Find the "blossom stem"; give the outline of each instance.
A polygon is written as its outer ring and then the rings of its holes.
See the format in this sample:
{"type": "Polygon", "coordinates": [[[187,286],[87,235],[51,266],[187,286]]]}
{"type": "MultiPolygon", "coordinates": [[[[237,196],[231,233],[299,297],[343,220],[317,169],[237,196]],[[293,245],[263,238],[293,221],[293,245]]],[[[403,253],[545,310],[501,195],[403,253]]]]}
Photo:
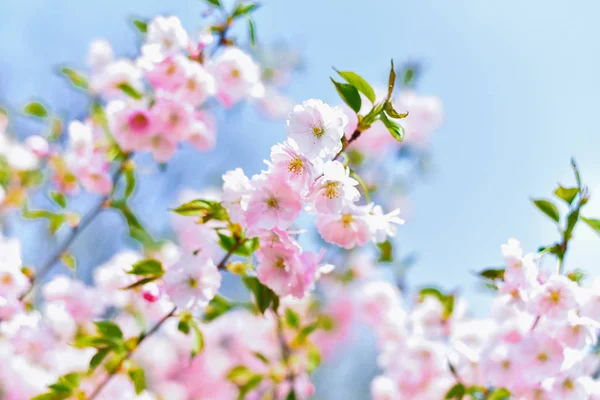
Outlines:
{"type": "Polygon", "coordinates": [[[362,132],[362,130],[361,130],[357,127],[356,129],[350,137],[349,139],[348,139],[343,142],[342,149],[337,153],[333,159],[333,160],[337,160],[350,144],[359,138],[362,132]]]}
{"type": "Polygon", "coordinates": [[[95,389],[88,398],[88,400],[92,400],[95,399],[105,386],[110,382],[113,377],[121,368],[124,362],[131,358],[135,352],[140,346],[145,339],[151,336],[156,333],[165,322],[175,314],[177,307],[175,306],[171,311],[160,319],[149,331],[144,334],[140,335],[140,336],[135,347],[127,352],[125,356],[121,359],[117,365],[104,379],[95,389]]]}
{"type": "Polygon", "coordinates": [[[277,333],[280,344],[282,354],[282,358],[284,362],[287,369],[287,379],[290,383],[291,391],[294,391],[295,377],[290,365],[291,349],[287,342],[286,342],[283,330],[283,325],[280,317],[277,314],[277,333]]]}
{"type": "Polygon", "coordinates": [[[244,240],[238,240],[231,248],[216,267],[220,270],[225,268],[225,266],[229,259],[237,249],[245,243],[247,239],[242,239],[244,240]]]}
{"type": "MultiPolygon", "coordinates": [[[[31,279],[29,288],[18,299],[23,300],[48,273],[49,273],[65,252],[71,245],[81,232],[83,232],[88,225],[90,225],[99,214],[105,206],[111,195],[109,194],[102,197],[98,203],[87,213],[75,227],[73,227],[68,236],[55,250],[50,257],[36,273],[31,279]]],[[[123,167],[125,163],[131,157],[127,157],[120,163],[119,167],[112,177],[113,187],[115,186],[122,175],[124,171],[123,167]]]]}

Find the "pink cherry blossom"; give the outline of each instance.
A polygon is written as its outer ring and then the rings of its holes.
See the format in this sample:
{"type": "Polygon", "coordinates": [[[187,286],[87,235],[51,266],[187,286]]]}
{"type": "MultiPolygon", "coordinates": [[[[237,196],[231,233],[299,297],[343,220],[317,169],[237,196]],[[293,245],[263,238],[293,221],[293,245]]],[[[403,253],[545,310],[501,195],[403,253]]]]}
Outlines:
{"type": "Polygon", "coordinates": [[[557,319],[565,319],[570,310],[576,309],[578,305],[575,294],[577,288],[576,284],[565,276],[557,275],[553,275],[545,283],[535,290],[532,296],[530,307],[535,314],[544,316],[548,318],[557,319]]]}
{"type": "Polygon", "coordinates": [[[223,205],[227,210],[231,221],[237,223],[243,223],[245,220],[245,213],[248,207],[248,203],[252,187],[249,180],[240,167],[232,171],[228,171],[223,177],[223,205]]]}
{"type": "Polygon", "coordinates": [[[316,177],[317,167],[303,155],[298,152],[298,148],[295,142],[285,142],[271,147],[271,162],[273,171],[270,173],[282,175],[284,180],[288,182],[293,188],[301,193],[306,192],[316,177]]]}
{"type": "Polygon", "coordinates": [[[319,214],[317,217],[317,228],[319,233],[324,240],[329,243],[335,244],[346,249],[350,249],[356,246],[364,245],[372,239],[372,233],[367,220],[368,211],[363,207],[352,205],[345,205],[342,209],[340,214],[319,214]]]}
{"type": "Polygon", "coordinates": [[[347,118],[342,109],[336,107],[332,107],[324,103],[321,100],[311,99],[305,101],[300,105],[296,105],[290,115],[288,122],[288,137],[296,142],[301,152],[308,158],[321,157],[331,157],[340,151],[342,147],[341,140],[344,133],[344,128],[347,123],[347,118]]]}
{"type": "Polygon", "coordinates": [[[284,230],[288,228],[299,217],[302,207],[302,200],[300,196],[281,176],[275,175],[262,175],[253,178],[252,183],[253,188],[248,201],[248,208],[246,214],[246,221],[249,228],[255,231],[258,230],[278,228],[284,230]]]}
{"type": "Polygon", "coordinates": [[[230,46],[226,48],[209,63],[208,70],[214,77],[216,81],[217,97],[225,107],[230,107],[241,100],[245,98],[259,95],[264,89],[260,81],[260,72],[258,67],[249,55],[238,48],[230,46]]]}
{"type": "Polygon", "coordinates": [[[221,275],[213,261],[209,258],[199,254],[197,256],[189,255],[184,255],[180,261],[163,276],[165,292],[178,307],[185,309],[196,309],[205,307],[208,303],[216,294],[221,284],[221,275]]]}
{"type": "Polygon", "coordinates": [[[323,167],[323,175],[319,177],[311,188],[310,198],[314,203],[316,210],[321,213],[336,213],[340,212],[344,205],[355,203],[360,198],[360,194],[355,187],[359,182],[354,179],[349,177],[349,169],[337,161],[328,161],[323,167]]]}

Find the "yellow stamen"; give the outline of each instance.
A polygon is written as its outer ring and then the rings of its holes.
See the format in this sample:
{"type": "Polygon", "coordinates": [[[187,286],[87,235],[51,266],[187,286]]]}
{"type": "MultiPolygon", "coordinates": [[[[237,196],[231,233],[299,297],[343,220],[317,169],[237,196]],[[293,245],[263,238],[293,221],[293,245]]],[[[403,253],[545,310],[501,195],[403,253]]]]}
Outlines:
{"type": "Polygon", "coordinates": [[[349,224],[353,222],[353,217],[351,214],[347,213],[342,215],[342,219],[341,219],[344,226],[348,226],[349,224]]]}
{"type": "Polygon", "coordinates": [[[299,158],[294,158],[294,159],[288,162],[288,171],[297,174],[301,174],[302,172],[303,163],[301,159],[299,158]]]}
{"type": "Polygon", "coordinates": [[[340,193],[339,192],[338,187],[339,189],[339,182],[328,182],[324,185],[322,195],[330,199],[337,198],[338,198],[340,193]]]}
{"type": "Polygon", "coordinates": [[[278,208],[278,199],[272,196],[268,198],[266,203],[269,208],[278,208]]]}
{"type": "Polygon", "coordinates": [[[312,131],[313,135],[317,138],[321,138],[324,134],[324,130],[323,127],[319,126],[314,126],[312,129],[312,131]]]}

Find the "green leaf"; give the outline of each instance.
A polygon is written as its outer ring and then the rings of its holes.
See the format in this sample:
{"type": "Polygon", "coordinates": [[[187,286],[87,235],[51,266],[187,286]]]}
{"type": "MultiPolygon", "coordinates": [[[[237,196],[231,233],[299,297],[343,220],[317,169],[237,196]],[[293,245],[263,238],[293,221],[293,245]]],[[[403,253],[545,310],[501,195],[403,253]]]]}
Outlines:
{"type": "Polygon", "coordinates": [[[576,162],[574,158],[572,158],[571,161],[571,165],[573,169],[576,180],[577,185],[580,190],[582,187],[582,185],[580,173],[576,162]]]}
{"type": "Polygon", "coordinates": [[[238,399],[244,399],[246,395],[259,385],[263,379],[263,376],[256,374],[250,378],[247,383],[243,385],[240,387],[240,391],[238,397],[238,399]]]}
{"type": "Polygon", "coordinates": [[[133,193],[134,190],[136,185],[135,173],[133,168],[127,168],[124,172],[125,179],[126,183],[125,191],[124,196],[125,194],[125,199],[129,199],[133,193]]]}
{"type": "Polygon", "coordinates": [[[220,202],[200,199],[197,199],[183,204],[176,208],[171,210],[172,211],[184,216],[197,216],[202,217],[201,222],[202,224],[212,219],[224,221],[229,219],[228,218],[227,212],[220,202]]]}
{"type": "Polygon", "coordinates": [[[384,241],[386,242],[378,243],[377,245],[379,249],[380,253],[380,258],[379,256],[378,262],[393,262],[393,250],[392,243],[388,240],[384,241]]]}
{"type": "Polygon", "coordinates": [[[90,361],[89,367],[89,371],[92,372],[98,367],[110,352],[110,349],[99,349],[95,355],[94,355],[90,361]]]}
{"type": "Polygon", "coordinates": [[[70,82],[70,83],[76,87],[86,90],[88,89],[88,82],[86,78],[79,72],[72,69],[68,67],[62,67],[59,72],[64,75],[70,82]]]}
{"type": "Polygon", "coordinates": [[[205,0],[205,1],[213,6],[222,8],[222,4],[221,4],[220,0],[205,0]]]}
{"type": "Polygon", "coordinates": [[[254,238],[250,239],[246,239],[243,244],[237,247],[233,254],[238,255],[244,257],[248,257],[252,255],[259,247],[259,239],[257,238],[254,238]]]}
{"type": "Polygon", "coordinates": [[[237,384],[243,384],[249,380],[255,373],[246,366],[244,364],[235,366],[227,373],[226,378],[231,381],[237,384]]]}
{"type": "Polygon", "coordinates": [[[287,395],[285,400],[297,400],[297,396],[295,392],[296,391],[292,389],[287,395]]]}
{"type": "Polygon", "coordinates": [[[447,295],[443,293],[438,289],[433,287],[429,287],[419,290],[419,297],[421,302],[425,297],[430,296],[436,298],[442,304],[444,309],[444,313],[443,317],[446,319],[451,316],[454,308],[454,303],[455,297],[453,294],[447,295]]]}
{"type": "Polygon", "coordinates": [[[260,5],[255,3],[248,3],[246,4],[238,4],[233,12],[231,16],[231,18],[237,18],[241,16],[247,15],[253,12],[257,9],[258,9],[260,5]]]}
{"type": "Polygon", "coordinates": [[[204,337],[202,332],[197,324],[193,319],[191,322],[191,326],[193,330],[194,337],[192,349],[192,353],[191,354],[193,359],[196,356],[203,350],[204,346],[204,337]]]}
{"type": "Polygon", "coordinates": [[[504,274],[505,270],[504,268],[498,269],[494,269],[490,268],[492,269],[487,269],[480,272],[479,275],[487,279],[494,280],[503,280],[504,278],[504,274]]]}
{"type": "Polygon", "coordinates": [[[412,82],[415,77],[415,69],[412,67],[408,67],[404,69],[403,80],[403,85],[407,87],[411,86],[412,82]]]}
{"type": "Polygon", "coordinates": [[[357,113],[361,110],[362,101],[358,91],[355,87],[349,84],[338,82],[331,78],[331,80],[335,86],[338,93],[344,102],[352,109],[357,113]]]}
{"type": "Polygon", "coordinates": [[[386,102],[390,100],[391,97],[394,89],[396,78],[394,63],[393,58],[391,61],[391,67],[388,80],[388,92],[386,100],[386,102]]]}
{"type": "Polygon", "coordinates": [[[64,252],[61,256],[60,258],[61,262],[71,270],[75,270],[77,262],[75,257],[70,253],[68,252],[64,252]]]}
{"type": "Polygon", "coordinates": [[[49,194],[50,198],[58,205],[62,208],[66,208],[67,204],[66,196],[62,193],[57,191],[51,191],[49,194]]]}
{"type": "Polygon", "coordinates": [[[380,115],[381,120],[387,128],[390,133],[397,141],[402,142],[405,134],[404,128],[395,122],[389,119],[383,111],[380,115]]]}
{"type": "Polygon", "coordinates": [[[532,200],[536,207],[553,220],[558,223],[560,219],[560,215],[558,210],[556,206],[551,202],[547,200],[541,199],[532,199],[532,200]]]}
{"type": "Polygon", "coordinates": [[[139,32],[143,34],[147,33],[147,23],[148,22],[137,19],[134,19],[132,22],[134,26],[138,29],[139,32]]]}
{"type": "Polygon", "coordinates": [[[66,220],[66,216],[63,214],[55,214],[50,218],[49,219],[49,227],[51,235],[54,235],[60,228],[66,220]]]}
{"type": "Polygon", "coordinates": [[[257,305],[259,309],[263,314],[270,306],[276,311],[279,305],[279,298],[272,290],[261,283],[256,277],[245,276],[241,278],[245,285],[253,294],[257,305]]]}
{"type": "Polygon", "coordinates": [[[581,219],[597,233],[600,234],[600,219],[595,219],[591,218],[581,217],[581,219]]]}
{"type": "Polygon", "coordinates": [[[341,77],[345,79],[347,83],[353,86],[360,92],[366,96],[374,104],[376,100],[376,96],[374,91],[370,84],[363,78],[359,75],[353,72],[349,71],[340,71],[334,68],[334,69],[341,77]]]}
{"type": "Polygon", "coordinates": [[[98,321],[94,322],[98,331],[102,336],[110,338],[119,339],[123,339],[123,334],[119,326],[113,322],[108,320],[106,321],[98,321]]]}
{"type": "Polygon", "coordinates": [[[125,94],[134,99],[139,100],[143,98],[143,95],[134,88],[128,83],[122,83],[118,85],[118,88],[125,94]]]}
{"type": "Polygon", "coordinates": [[[143,368],[136,367],[138,368],[133,368],[128,371],[128,374],[134,385],[135,391],[138,395],[142,393],[146,388],[146,383],[145,374],[143,368]]]}
{"type": "Polygon", "coordinates": [[[504,388],[498,388],[493,391],[486,399],[487,400],[506,400],[510,399],[511,394],[510,391],[504,388]]]}
{"type": "Polygon", "coordinates": [[[460,400],[464,397],[466,393],[466,389],[464,385],[461,383],[456,383],[446,394],[445,399],[456,399],[460,400]]]}
{"type": "Polygon", "coordinates": [[[204,309],[203,321],[208,322],[212,321],[216,319],[234,308],[230,301],[223,297],[219,295],[217,295],[209,302],[208,306],[204,309]]]}
{"type": "Polygon", "coordinates": [[[567,277],[574,282],[580,284],[583,279],[584,279],[586,275],[584,274],[586,273],[581,270],[577,269],[567,274],[567,277]]]}
{"type": "Polygon", "coordinates": [[[321,363],[321,355],[318,347],[312,344],[308,346],[307,353],[307,371],[309,374],[315,371],[321,363]]]}
{"type": "Polygon", "coordinates": [[[292,328],[297,329],[300,327],[300,318],[298,314],[293,310],[290,308],[286,308],[285,311],[285,319],[288,326],[292,328]]]}
{"type": "Polygon", "coordinates": [[[255,23],[252,18],[248,18],[248,26],[250,42],[252,46],[256,46],[256,30],[255,23]]]}
{"type": "Polygon", "coordinates": [[[46,109],[40,102],[34,101],[35,102],[28,103],[24,108],[24,113],[28,115],[37,117],[42,118],[44,118],[48,116],[48,112],[46,109]]]}
{"type": "Polygon", "coordinates": [[[191,330],[190,321],[189,319],[185,319],[183,318],[179,321],[178,326],[178,330],[186,335],[189,334],[190,330],[191,330]]]}
{"type": "Polygon", "coordinates": [[[559,198],[565,201],[567,204],[571,204],[579,192],[579,188],[566,188],[560,185],[559,186],[555,191],[554,194],[559,198]]]}
{"type": "Polygon", "coordinates": [[[66,385],[70,387],[71,388],[75,388],[79,387],[81,381],[81,377],[79,373],[69,373],[58,378],[58,382],[66,385]]]}
{"type": "Polygon", "coordinates": [[[164,275],[164,270],[161,262],[155,259],[148,259],[137,262],[133,265],[131,270],[127,273],[135,275],[149,275],[155,277],[159,277],[164,275]]]}
{"type": "Polygon", "coordinates": [[[129,235],[136,240],[146,247],[151,248],[157,247],[154,240],[147,230],[144,228],[138,219],[126,203],[121,201],[115,201],[111,203],[111,207],[120,210],[122,214],[125,218],[129,229],[129,235]]]}
{"type": "Polygon", "coordinates": [[[384,103],[384,109],[387,115],[392,118],[401,119],[405,118],[410,114],[407,112],[403,113],[399,113],[394,109],[392,104],[389,100],[384,103]]]}

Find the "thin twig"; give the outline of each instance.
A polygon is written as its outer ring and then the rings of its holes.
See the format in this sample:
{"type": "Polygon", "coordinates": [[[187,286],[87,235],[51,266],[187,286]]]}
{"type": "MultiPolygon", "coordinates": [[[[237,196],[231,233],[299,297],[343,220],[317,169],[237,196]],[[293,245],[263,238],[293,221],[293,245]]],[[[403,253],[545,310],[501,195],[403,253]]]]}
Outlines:
{"type": "Polygon", "coordinates": [[[333,159],[333,160],[337,160],[350,144],[359,138],[362,132],[358,127],[353,133],[350,138],[343,142],[342,149],[337,153],[333,159]]]}
{"type": "MultiPolygon", "coordinates": [[[[105,195],[100,200],[82,219],[70,232],[68,236],[55,250],[50,257],[36,273],[31,279],[29,288],[20,296],[20,300],[24,299],[44,277],[48,274],[77,237],[96,217],[104,207],[111,195],[105,195]]],[[[114,173],[112,179],[114,188],[115,187],[123,172],[123,161],[119,166],[118,170],[114,173]]]]}
{"type": "Polygon", "coordinates": [[[163,324],[171,317],[176,313],[177,307],[174,307],[169,313],[164,316],[145,334],[141,335],[135,347],[127,352],[127,353],[116,366],[113,371],[108,374],[104,379],[95,389],[88,398],[88,400],[93,400],[111,380],[116,373],[120,370],[124,362],[131,358],[134,353],[140,346],[145,339],[151,336],[158,331],[163,324]]]}

